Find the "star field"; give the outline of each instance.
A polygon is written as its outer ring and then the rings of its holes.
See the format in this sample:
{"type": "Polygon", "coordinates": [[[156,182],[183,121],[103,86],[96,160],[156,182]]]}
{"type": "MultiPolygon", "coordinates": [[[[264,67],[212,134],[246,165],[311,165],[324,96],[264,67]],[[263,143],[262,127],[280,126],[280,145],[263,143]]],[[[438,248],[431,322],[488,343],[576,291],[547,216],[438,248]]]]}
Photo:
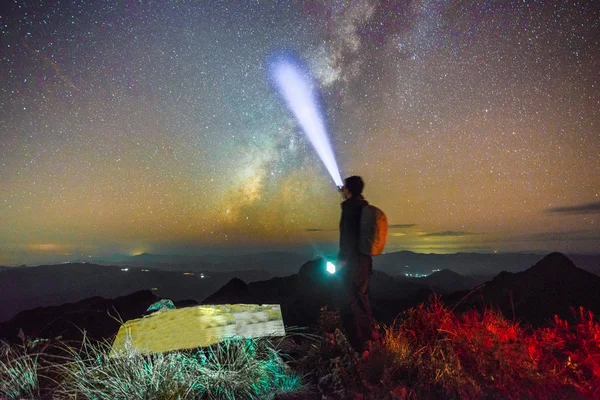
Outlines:
{"type": "Polygon", "coordinates": [[[127,2],[48,2],[10,1],[0,7],[0,264],[28,263],[83,254],[202,251],[221,249],[311,248],[336,244],[340,198],[328,173],[270,83],[267,61],[277,51],[292,51],[309,66],[318,83],[324,113],[342,176],[360,174],[366,181],[365,197],[386,212],[391,227],[387,250],[431,252],[480,251],[539,251],[598,252],[600,245],[600,8],[595,1],[362,1],[256,2],[135,1],[127,2]]]}

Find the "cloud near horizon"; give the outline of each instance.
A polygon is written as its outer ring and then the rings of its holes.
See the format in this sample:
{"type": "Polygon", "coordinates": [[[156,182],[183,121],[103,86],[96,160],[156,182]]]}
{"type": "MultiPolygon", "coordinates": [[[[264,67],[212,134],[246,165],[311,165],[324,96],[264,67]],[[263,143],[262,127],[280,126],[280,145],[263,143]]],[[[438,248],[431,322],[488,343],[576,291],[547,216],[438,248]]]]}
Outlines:
{"type": "MultiPolygon", "coordinates": [[[[389,224],[387,229],[396,229],[411,228],[416,226],[418,224],[389,224]]],[[[337,228],[335,229],[311,228],[307,228],[306,227],[305,232],[326,232],[337,231],[337,228]]],[[[392,235],[395,236],[397,235],[392,235]]]]}
{"type": "Polygon", "coordinates": [[[589,240],[591,241],[600,240],[600,232],[591,230],[572,230],[570,231],[566,231],[544,232],[510,238],[506,238],[505,241],[536,241],[540,242],[551,241],[582,241],[589,240]]]}
{"type": "Polygon", "coordinates": [[[600,202],[592,202],[578,205],[557,207],[551,208],[546,210],[547,213],[558,214],[579,214],[600,213],[600,202]]]}
{"type": "Polygon", "coordinates": [[[426,233],[419,236],[424,237],[457,237],[466,236],[481,235],[481,233],[470,232],[458,231],[444,231],[442,232],[438,232],[426,233]]]}

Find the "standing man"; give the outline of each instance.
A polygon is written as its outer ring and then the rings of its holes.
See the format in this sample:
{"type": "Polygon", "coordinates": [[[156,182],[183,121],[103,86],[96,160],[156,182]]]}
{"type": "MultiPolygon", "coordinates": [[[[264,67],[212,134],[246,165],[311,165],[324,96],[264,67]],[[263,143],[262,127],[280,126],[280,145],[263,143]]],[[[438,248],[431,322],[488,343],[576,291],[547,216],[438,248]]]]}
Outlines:
{"type": "Polygon", "coordinates": [[[361,254],[358,249],[359,239],[359,231],[362,208],[369,204],[362,195],[364,183],[360,176],[352,176],[345,179],[342,193],[345,200],[341,203],[340,238],[340,247],[338,257],[338,265],[342,287],[340,310],[342,324],[346,331],[350,343],[360,353],[366,350],[367,341],[371,338],[373,327],[372,317],[368,289],[370,276],[372,272],[372,256],[361,254]]]}

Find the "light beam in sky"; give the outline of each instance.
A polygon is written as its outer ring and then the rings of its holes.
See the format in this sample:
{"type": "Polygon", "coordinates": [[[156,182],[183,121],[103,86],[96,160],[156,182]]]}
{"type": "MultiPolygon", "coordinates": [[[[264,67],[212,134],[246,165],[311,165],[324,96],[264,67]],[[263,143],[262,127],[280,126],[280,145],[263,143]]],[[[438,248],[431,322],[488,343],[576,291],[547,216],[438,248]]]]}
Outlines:
{"type": "Polygon", "coordinates": [[[84,8],[67,1],[3,1],[2,6],[0,73],[0,265],[32,265],[103,258],[111,260],[139,253],[179,254],[286,251],[312,254],[335,250],[340,210],[323,162],[340,185],[339,176],[361,175],[367,183],[365,196],[386,211],[392,227],[386,251],[408,250],[423,253],[481,252],[598,253],[600,246],[600,173],[600,148],[599,31],[600,9],[595,1],[518,1],[375,0],[304,2],[200,2],[192,0],[166,0],[157,2],[87,2],[84,8]],[[304,111],[308,120],[295,118],[304,111]]]}
{"type": "Polygon", "coordinates": [[[303,73],[299,67],[289,59],[278,59],[273,63],[271,71],[280,93],[284,98],[290,110],[294,115],[320,157],[337,186],[341,187],[343,184],[337,164],[327,133],[324,121],[319,109],[318,109],[314,87],[308,74],[303,73]]]}

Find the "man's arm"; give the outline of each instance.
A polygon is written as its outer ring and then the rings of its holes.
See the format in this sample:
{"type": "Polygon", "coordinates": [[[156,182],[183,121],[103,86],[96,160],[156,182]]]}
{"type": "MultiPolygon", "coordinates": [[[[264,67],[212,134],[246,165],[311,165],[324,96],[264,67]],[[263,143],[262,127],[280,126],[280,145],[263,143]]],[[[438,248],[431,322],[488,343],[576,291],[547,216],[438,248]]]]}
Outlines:
{"type": "Polygon", "coordinates": [[[338,262],[342,265],[346,263],[351,255],[356,245],[356,234],[353,230],[353,218],[352,214],[348,208],[344,208],[342,204],[342,210],[340,222],[340,243],[338,257],[338,262]]]}

